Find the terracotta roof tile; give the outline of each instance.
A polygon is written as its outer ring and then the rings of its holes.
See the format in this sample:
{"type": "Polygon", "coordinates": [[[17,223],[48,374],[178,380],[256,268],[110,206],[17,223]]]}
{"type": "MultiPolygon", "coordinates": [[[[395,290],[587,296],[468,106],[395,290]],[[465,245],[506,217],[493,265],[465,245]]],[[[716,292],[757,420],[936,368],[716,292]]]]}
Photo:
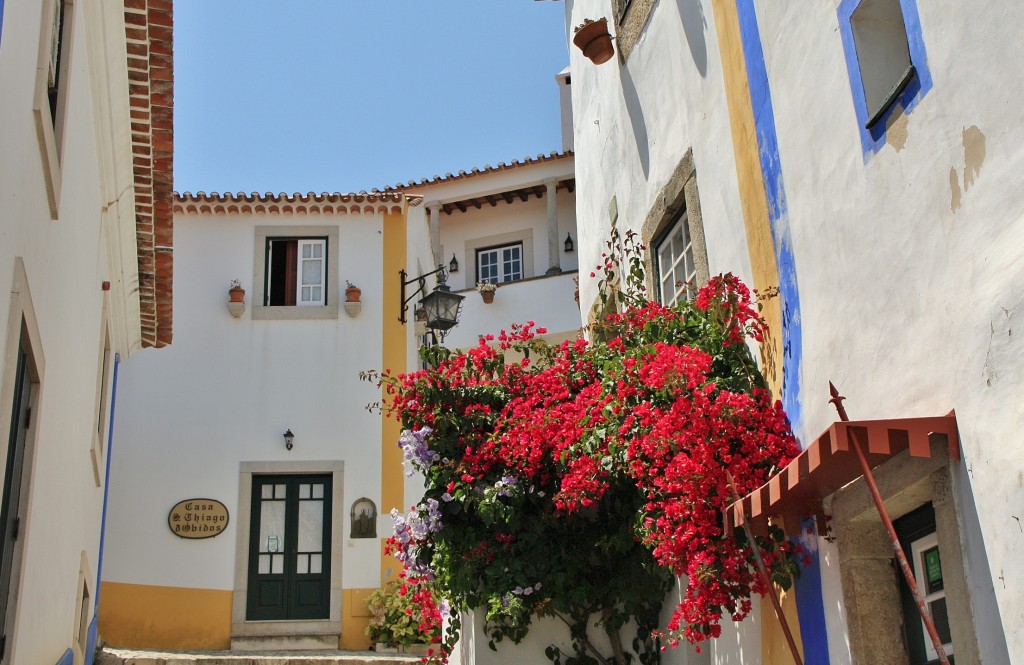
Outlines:
{"type": "Polygon", "coordinates": [[[563,152],[552,152],[548,154],[540,154],[533,158],[528,156],[521,160],[514,160],[509,163],[499,162],[497,166],[486,165],[482,168],[473,168],[468,172],[461,169],[457,174],[447,173],[443,176],[436,175],[431,178],[426,178],[416,181],[409,181],[404,184],[400,183],[373,191],[400,191],[410,188],[436,184],[491,173],[508,170],[539,163],[569,158],[574,156],[573,150],[563,152]]]}
{"type": "Polygon", "coordinates": [[[404,205],[420,205],[422,197],[408,197],[401,192],[319,193],[294,194],[248,193],[185,193],[175,193],[174,212],[181,214],[250,214],[259,213],[282,214],[400,214],[404,205]]]}

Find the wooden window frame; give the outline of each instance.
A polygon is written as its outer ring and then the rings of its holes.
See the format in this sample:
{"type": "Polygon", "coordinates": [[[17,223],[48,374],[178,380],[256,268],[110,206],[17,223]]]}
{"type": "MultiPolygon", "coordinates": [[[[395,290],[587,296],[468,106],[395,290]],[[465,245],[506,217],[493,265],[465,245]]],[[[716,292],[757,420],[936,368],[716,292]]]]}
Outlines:
{"type": "Polygon", "coordinates": [[[253,285],[255,292],[252,299],[251,318],[257,320],[338,319],[340,294],[338,283],[339,226],[256,226],[255,231],[253,285]],[[267,305],[267,289],[269,284],[268,265],[268,242],[272,240],[321,240],[325,241],[324,258],[324,270],[327,276],[324,291],[325,305],[267,305]]]}
{"type": "Polygon", "coordinates": [[[45,0],[43,3],[36,78],[33,107],[43,165],[51,219],[58,219],[62,177],[62,158],[65,143],[72,54],[74,49],[76,2],[72,0],[45,0]],[[57,90],[52,102],[49,83],[54,39],[54,16],[61,7],[63,12],[58,39],[59,48],[57,62],[56,80],[57,90]]]}

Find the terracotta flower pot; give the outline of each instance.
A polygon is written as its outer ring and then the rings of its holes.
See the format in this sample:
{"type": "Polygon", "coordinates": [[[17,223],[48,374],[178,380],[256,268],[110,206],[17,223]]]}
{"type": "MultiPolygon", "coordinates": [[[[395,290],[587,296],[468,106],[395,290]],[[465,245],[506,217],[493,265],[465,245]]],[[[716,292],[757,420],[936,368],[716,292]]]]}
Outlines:
{"type": "Polygon", "coordinates": [[[244,302],[245,290],[239,287],[229,289],[229,294],[230,302],[244,302]]]}
{"type": "Polygon", "coordinates": [[[485,304],[489,304],[493,303],[495,296],[495,291],[482,291],[481,294],[483,300],[485,304]]]}
{"type": "Polygon", "coordinates": [[[360,302],[361,298],[361,290],[359,287],[351,286],[345,289],[346,302],[360,302]]]}
{"type": "Polygon", "coordinates": [[[596,64],[601,64],[611,59],[614,54],[614,47],[609,32],[606,18],[601,18],[595,21],[588,19],[576,29],[573,42],[583,53],[589,59],[596,64]]]}

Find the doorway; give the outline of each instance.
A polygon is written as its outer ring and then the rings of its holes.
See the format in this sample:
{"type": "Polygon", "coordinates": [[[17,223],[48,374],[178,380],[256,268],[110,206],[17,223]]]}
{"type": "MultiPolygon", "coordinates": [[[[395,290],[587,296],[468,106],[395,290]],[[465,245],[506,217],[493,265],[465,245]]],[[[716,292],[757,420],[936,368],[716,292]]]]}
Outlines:
{"type": "Polygon", "coordinates": [[[332,479],[330,474],[311,475],[253,475],[252,482],[246,621],[285,621],[327,619],[330,614],[332,479]]]}

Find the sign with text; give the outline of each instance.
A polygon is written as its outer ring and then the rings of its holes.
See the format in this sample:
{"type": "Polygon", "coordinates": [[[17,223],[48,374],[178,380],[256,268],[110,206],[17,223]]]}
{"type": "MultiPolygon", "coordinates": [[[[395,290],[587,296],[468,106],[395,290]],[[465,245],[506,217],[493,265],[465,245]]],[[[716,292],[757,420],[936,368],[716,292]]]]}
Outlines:
{"type": "Polygon", "coordinates": [[[202,539],[209,538],[219,535],[227,526],[229,519],[228,511],[225,505],[219,501],[211,499],[199,498],[180,501],[172,508],[168,516],[168,525],[172,532],[179,537],[191,539],[202,539]]]}

